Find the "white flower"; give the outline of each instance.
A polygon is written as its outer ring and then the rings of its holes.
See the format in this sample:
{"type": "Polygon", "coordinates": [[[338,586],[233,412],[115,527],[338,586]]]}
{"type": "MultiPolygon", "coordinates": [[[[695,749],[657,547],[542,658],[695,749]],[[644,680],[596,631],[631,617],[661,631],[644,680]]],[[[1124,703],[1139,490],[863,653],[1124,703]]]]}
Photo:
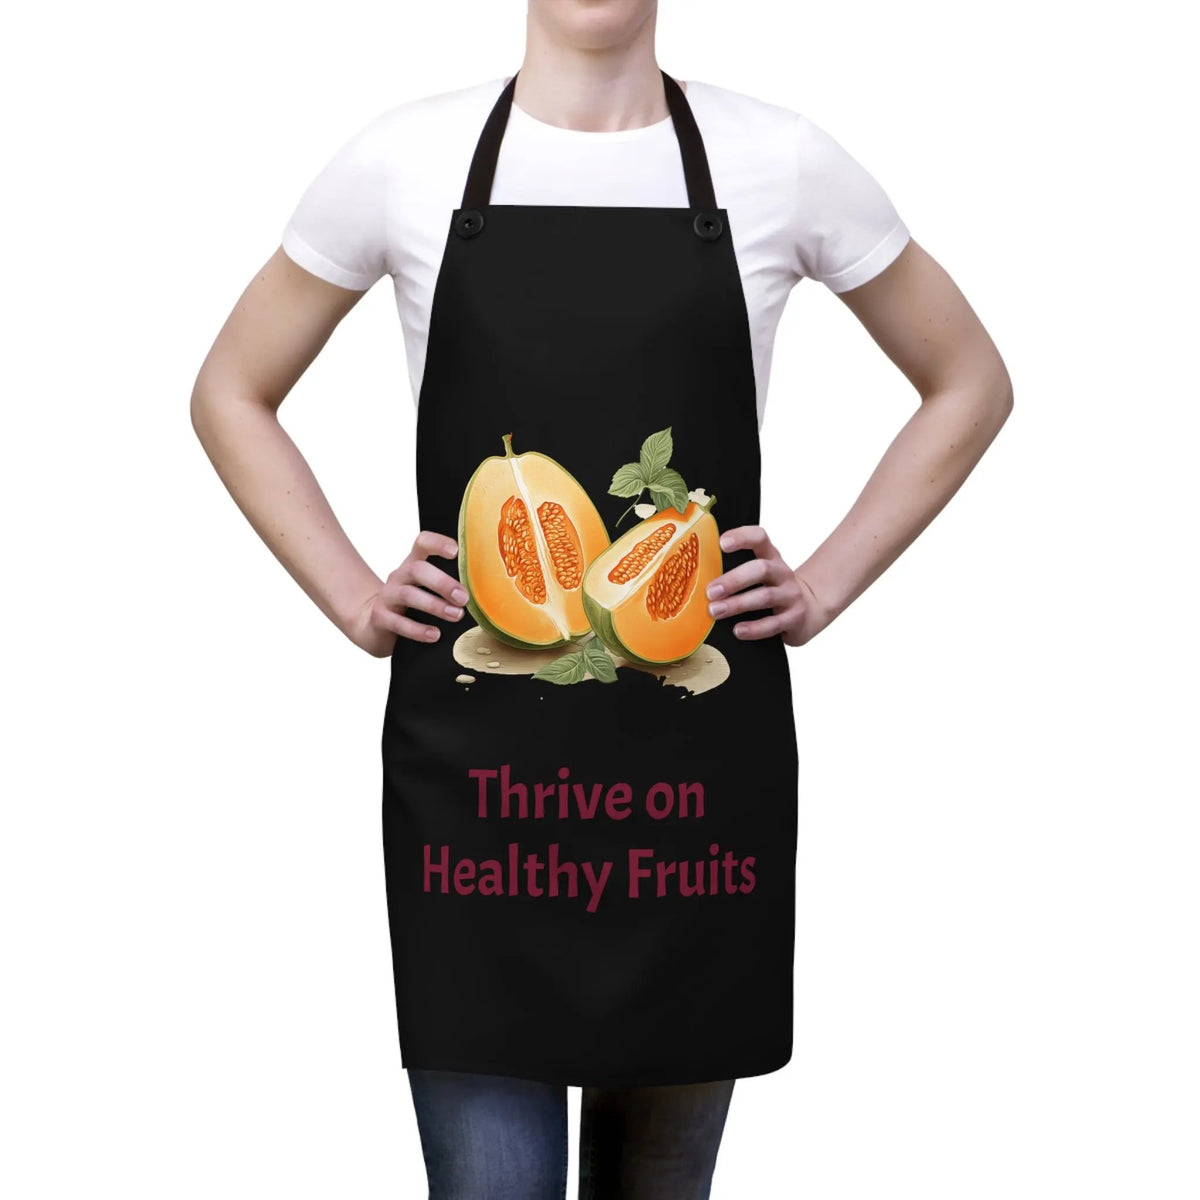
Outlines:
{"type": "Polygon", "coordinates": [[[655,505],[648,503],[639,503],[634,506],[634,511],[638,518],[644,520],[655,515],[657,511],[655,505]]]}
{"type": "Polygon", "coordinates": [[[709,498],[704,488],[698,488],[691,490],[688,494],[688,499],[702,506],[707,502],[709,498]]]}

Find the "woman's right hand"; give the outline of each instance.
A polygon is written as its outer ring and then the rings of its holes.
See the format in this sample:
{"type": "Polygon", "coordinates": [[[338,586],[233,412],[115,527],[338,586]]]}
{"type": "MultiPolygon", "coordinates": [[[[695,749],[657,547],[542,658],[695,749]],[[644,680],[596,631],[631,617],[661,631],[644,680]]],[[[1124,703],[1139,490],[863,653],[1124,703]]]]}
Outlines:
{"type": "Polygon", "coordinates": [[[440,636],[440,630],[406,615],[409,609],[428,613],[453,621],[461,620],[469,597],[466,589],[457,579],[428,561],[429,556],[452,559],[459,553],[456,541],[446,535],[423,530],[417,537],[409,554],[363,606],[356,628],[350,630],[350,638],[360,647],[376,657],[389,657],[399,636],[419,642],[434,643],[440,636]]]}

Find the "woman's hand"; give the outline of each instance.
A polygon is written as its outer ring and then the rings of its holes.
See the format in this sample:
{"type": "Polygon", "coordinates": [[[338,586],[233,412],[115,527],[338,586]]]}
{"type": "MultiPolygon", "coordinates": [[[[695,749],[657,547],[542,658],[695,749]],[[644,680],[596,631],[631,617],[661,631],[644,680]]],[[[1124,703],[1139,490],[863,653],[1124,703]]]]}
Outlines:
{"type": "Polygon", "coordinates": [[[388,657],[393,652],[397,636],[425,643],[435,643],[441,635],[438,628],[418,621],[405,614],[410,610],[430,613],[454,621],[461,620],[469,596],[467,590],[457,579],[428,561],[428,557],[454,558],[458,552],[457,541],[445,535],[423,530],[418,535],[408,556],[388,577],[382,588],[373,594],[364,605],[351,638],[358,646],[377,657],[388,657]]]}
{"type": "Polygon", "coordinates": [[[781,634],[786,644],[793,646],[803,645],[829,624],[836,615],[823,606],[809,585],[786,564],[761,526],[739,526],[721,534],[720,543],[723,552],[751,549],[756,558],[721,575],[708,586],[709,612],[714,618],[725,618],[752,611],[772,609],[772,615],[736,624],[733,633],[741,640],[757,640],[781,634]]]}

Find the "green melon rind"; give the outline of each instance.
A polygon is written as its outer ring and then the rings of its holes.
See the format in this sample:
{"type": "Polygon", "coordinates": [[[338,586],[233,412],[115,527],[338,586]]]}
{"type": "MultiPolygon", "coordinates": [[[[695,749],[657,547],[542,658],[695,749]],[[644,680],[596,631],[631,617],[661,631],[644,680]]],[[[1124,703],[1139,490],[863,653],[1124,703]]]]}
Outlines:
{"type": "Polygon", "coordinates": [[[663,666],[683,661],[698,650],[707,639],[715,624],[715,620],[710,620],[709,626],[693,651],[681,658],[653,659],[643,657],[636,654],[622,642],[616,631],[612,613],[591,596],[587,591],[587,579],[585,574],[583,599],[584,609],[593,630],[609,650],[631,662],[648,667],[663,666]]]}
{"type": "MultiPolygon", "coordinates": [[[[654,667],[684,661],[680,658],[650,659],[637,655],[622,642],[616,631],[612,613],[591,596],[588,590],[588,579],[593,569],[603,569],[602,560],[606,551],[602,551],[593,561],[585,573],[582,585],[585,614],[596,634],[612,652],[642,666],[654,667]]],[[[696,652],[707,640],[715,625],[715,619],[710,619],[709,626],[695,648],[685,658],[696,652]]],[[[716,496],[710,496],[706,504],[700,506],[709,514],[716,501],[716,496]]],[[[610,548],[614,543],[610,538],[610,548]]]]}
{"type": "MultiPolygon", "coordinates": [[[[587,637],[589,630],[584,630],[572,637],[542,642],[534,642],[518,638],[502,630],[486,615],[470,593],[466,531],[467,501],[477,476],[483,468],[495,458],[510,457],[506,456],[492,456],[482,461],[472,474],[465,487],[460,505],[458,524],[458,571],[460,581],[467,587],[469,598],[466,607],[481,629],[502,643],[515,648],[534,650],[556,648],[587,637]]],[[[552,464],[575,483],[583,495],[587,496],[586,492],[571,473],[550,457],[534,450],[523,454],[541,458],[552,464]]],[[[600,523],[608,538],[608,530],[601,516],[600,523]]],[[[506,444],[511,450],[511,441],[506,444]]],[[[585,612],[587,598],[585,593],[585,612]]]]}
{"type": "Polygon", "coordinates": [[[585,574],[583,601],[585,612],[594,633],[610,651],[626,658],[631,658],[631,653],[621,642],[616,633],[610,613],[586,592],[586,575],[585,574]]]}
{"type": "Polygon", "coordinates": [[[467,548],[466,525],[467,502],[475,478],[490,459],[485,459],[472,475],[464,491],[458,519],[458,572],[460,581],[467,587],[469,597],[465,607],[482,630],[491,637],[508,646],[523,649],[542,649],[553,648],[565,644],[565,638],[543,642],[533,642],[515,637],[499,628],[484,612],[471,593],[467,548]]]}

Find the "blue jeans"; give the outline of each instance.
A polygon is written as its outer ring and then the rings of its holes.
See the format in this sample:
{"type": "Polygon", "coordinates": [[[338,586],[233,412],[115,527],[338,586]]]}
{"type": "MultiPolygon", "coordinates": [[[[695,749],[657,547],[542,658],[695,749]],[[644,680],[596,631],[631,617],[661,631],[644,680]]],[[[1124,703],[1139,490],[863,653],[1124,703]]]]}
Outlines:
{"type": "MultiPolygon", "coordinates": [[[[565,1200],[567,1185],[567,1087],[501,1076],[410,1068],[408,1074],[428,1177],[430,1200],[565,1200]]],[[[708,1200],[714,1167],[734,1084],[729,1080],[709,1083],[622,1088],[583,1087],[580,1105],[579,1200],[708,1200]]]]}

